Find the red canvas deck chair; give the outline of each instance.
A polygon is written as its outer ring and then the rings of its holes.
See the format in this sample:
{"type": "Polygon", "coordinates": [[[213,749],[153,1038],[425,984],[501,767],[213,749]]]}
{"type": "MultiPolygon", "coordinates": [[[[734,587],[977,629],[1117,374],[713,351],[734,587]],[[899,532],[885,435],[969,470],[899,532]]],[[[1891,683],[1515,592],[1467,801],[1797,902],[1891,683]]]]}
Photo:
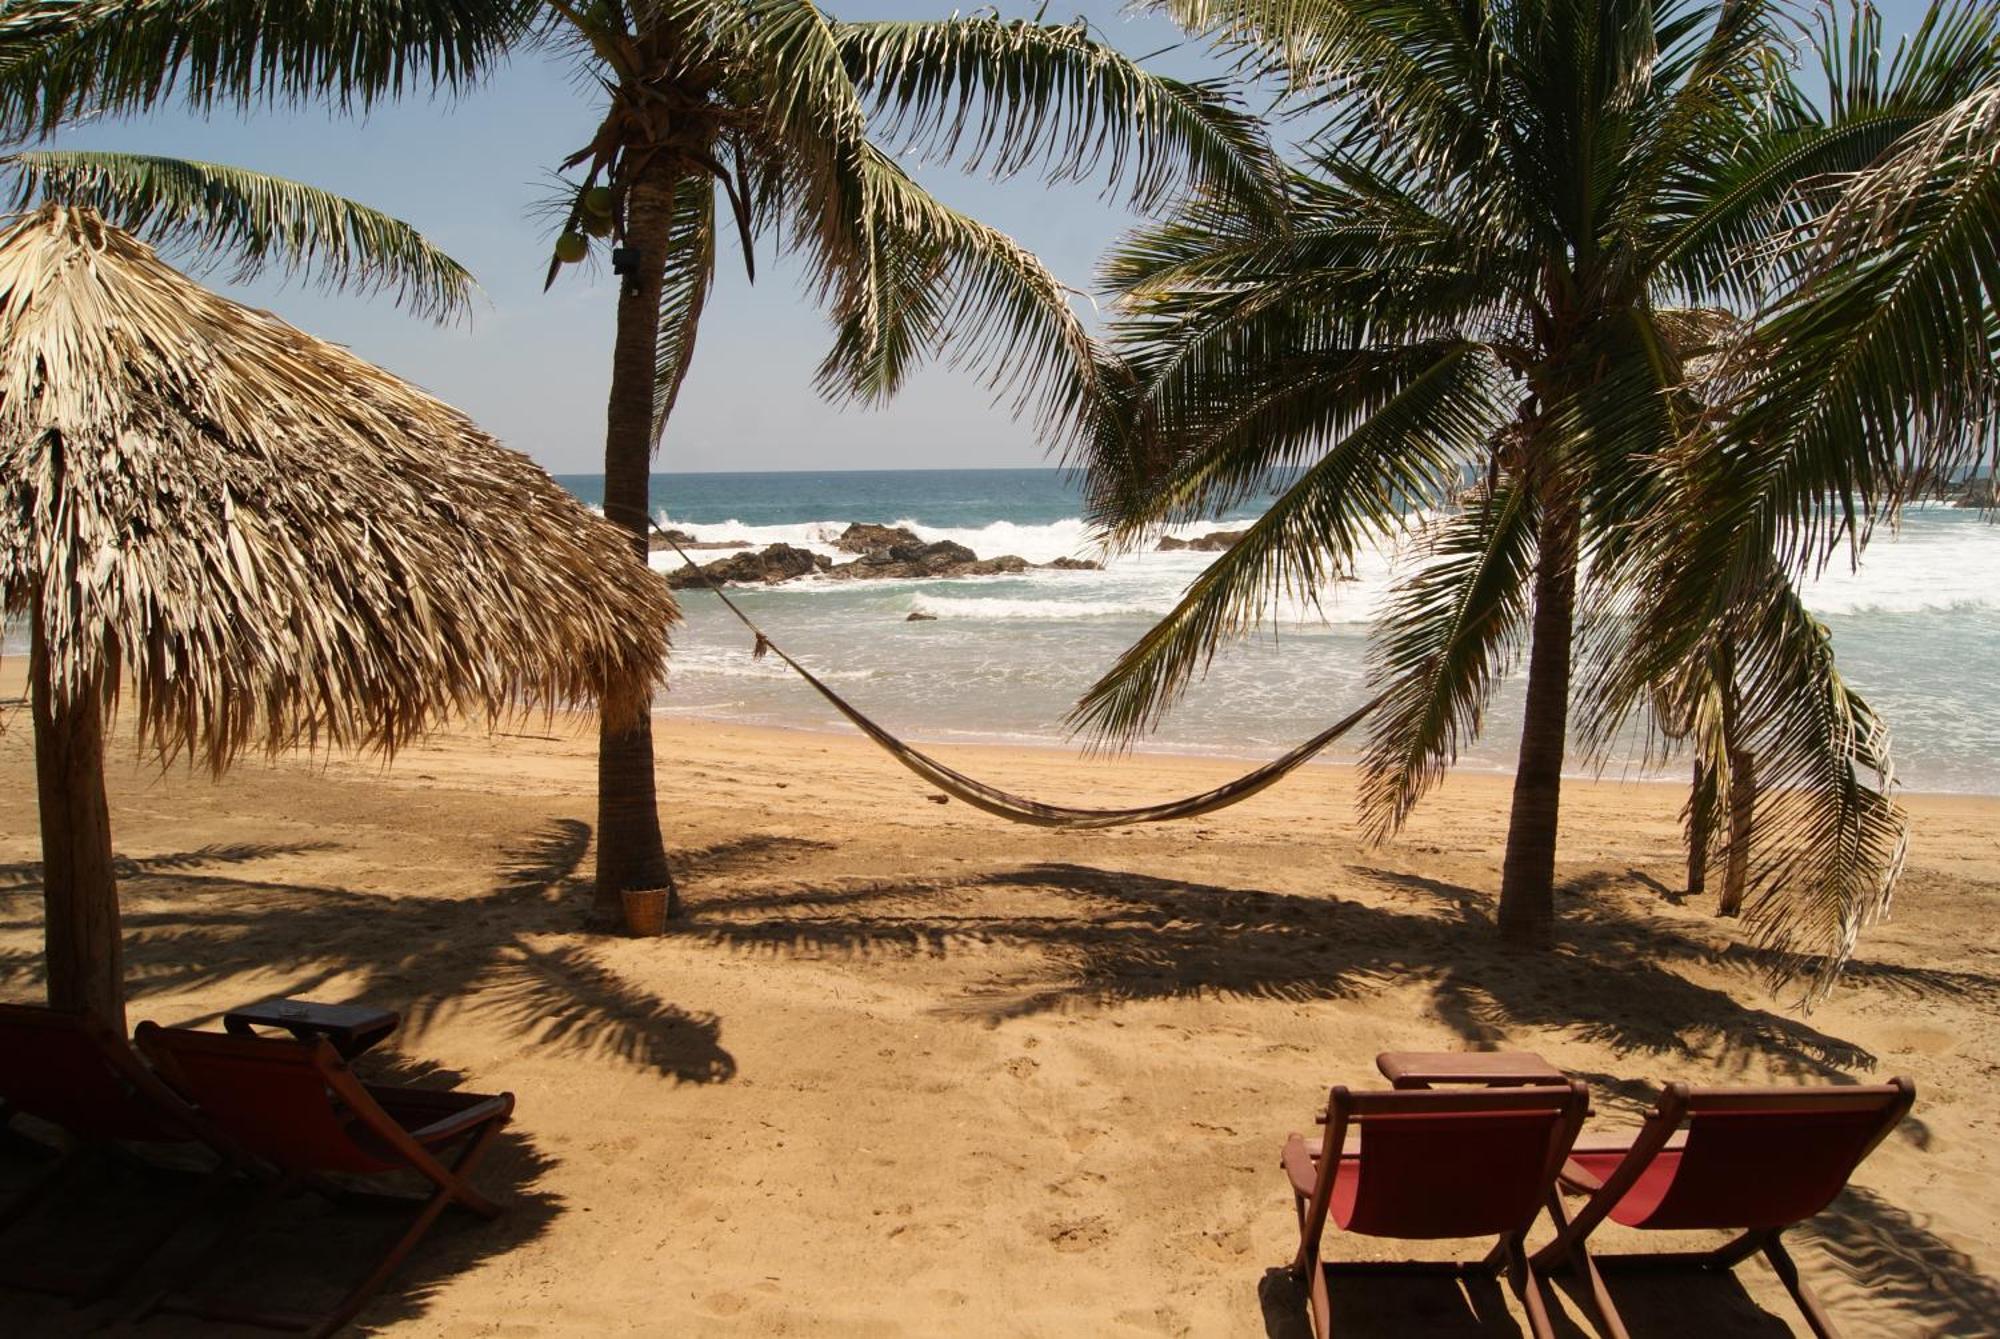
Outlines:
{"type": "Polygon", "coordinates": [[[1548,1269],[1571,1264],[1582,1275],[1603,1331],[1619,1339],[1628,1334],[1602,1281],[1599,1264],[1727,1270],[1761,1250],[1820,1339],[1837,1334],[1818,1300],[1804,1283],[1780,1238],[1784,1229],[1824,1210],[1845,1186],[1854,1170],[1909,1111],[1916,1095],[1912,1080],[1898,1078],[1879,1086],[1692,1089],[1686,1084],[1670,1084],[1636,1137],[1614,1144],[1585,1143],[1574,1150],[1560,1177],[1562,1189],[1590,1197],[1571,1220],[1557,1193],[1549,1198],[1560,1235],[1535,1258],[1548,1269]],[[1714,1251],[1601,1257],[1588,1250],[1588,1236],[1606,1219],[1638,1230],[1734,1230],[1741,1234],[1714,1251]]]}
{"type": "Polygon", "coordinates": [[[1314,1331],[1320,1339],[1330,1336],[1329,1272],[1421,1272],[1457,1275],[1503,1272],[1526,1310],[1536,1339],[1552,1339],[1548,1309],[1522,1241],[1548,1196],[1587,1110],[1584,1085],[1573,1081],[1561,1085],[1474,1090],[1331,1091],[1321,1146],[1316,1154],[1301,1135],[1291,1135],[1281,1160],[1294,1194],[1301,1235],[1292,1273],[1308,1286],[1314,1331]],[[1497,1236],[1500,1240],[1484,1259],[1476,1262],[1321,1262],[1320,1243],[1329,1216],[1343,1232],[1411,1240],[1497,1236]],[[1349,1129],[1358,1129],[1357,1147],[1346,1149],[1349,1129]]]}
{"type": "Polygon", "coordinates": [[[387,1280],[447,1207],[455,1203],[489,1219],[502,1210],[470,1185],[468,1177],[513,1110],[513,1094],[485,1095],[362,1084],[328,1042],[229,1035],[141,1023],[134,1038],[141,1049],[210,1119],[248,1152],[267,1161],[282,1175],[186,1276],[191,1282],[220,1261],[258,1212],[286,1193],[305,1187],[343,1198],[366,1198],[408,1206],[413,1220],[362,1281],[324,1315],[251,1309],[216,1297],[181,1295],[156,1299],[149,1310],[179,1311],[214,1319],[328,1335],[343,1327],[387,1280]],[[374,1175],[409,1172],[430,1183],[425,1196],[357,1195],[324,1179],[330,1174],[374,1175]]]}
{"type": "MultiPolygon", "coordinates": [[[[150,1069],[122,1036],[96,1017],[37,1006],[0,1003],[0,1124],[18,1111],[58,1127],[70,1140],[57,1161],[28,1187],[0,1208],[0,1240],[42,1207],[82,1169],[124,1143],[207,1146],[221,1160],[215,1176],[224,1176],[239,1163],[229,1144],[150,1069]]],[[[38,1268],[7,1251],[0,1282],[92,1300],[113,1290],[203,1204],[203,1194],[188,1195],[183,1212],[170,1216],[86,1273],[38,1268]]]]}

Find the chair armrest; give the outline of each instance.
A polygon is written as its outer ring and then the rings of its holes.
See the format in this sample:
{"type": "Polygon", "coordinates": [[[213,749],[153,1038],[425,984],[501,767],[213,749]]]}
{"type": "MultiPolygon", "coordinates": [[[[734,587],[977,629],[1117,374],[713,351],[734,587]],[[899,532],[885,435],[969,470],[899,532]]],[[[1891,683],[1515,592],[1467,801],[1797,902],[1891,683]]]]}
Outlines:
{"type": "Polygon", "coordinates": [[[421,1145],[431,1146],[449,1141],[484,1124],[510,1115],[514,1104],[513,1093],[495,1095],[395,1087],[369,1084],[364,1086],[371,1097],[421,1145]]]}
{"type": "Polygon", "coordinates": [[[1281,1164],[1296,1194],[1309,1199],[1315,1191],[1317,1180],[1317,1158],[1300,1134],[1293,1134],[1288,1137],[1283,1149],[1281,1164]]]}

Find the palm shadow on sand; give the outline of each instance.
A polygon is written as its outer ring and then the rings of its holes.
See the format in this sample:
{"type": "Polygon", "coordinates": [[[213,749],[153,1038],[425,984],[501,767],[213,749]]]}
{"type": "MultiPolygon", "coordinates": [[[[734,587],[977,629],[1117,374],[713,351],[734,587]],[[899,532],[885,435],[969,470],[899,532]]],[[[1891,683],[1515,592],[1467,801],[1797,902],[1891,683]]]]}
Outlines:
{"type": "MultiPolygon", "coordinates": [[[[943,1004],[948,1013],[988,1022],[1069,1009],[1173,998],[1357,1000],[1392,983],[1425,985],[1435,1013],[1474,1047],[1514,1045],[1531,1032],[1584,1039],[1641,1062],[1636,1075],[1584,1074],[1599,1110],[1637,1117],[1681,1060],[1731,1065],[1748,1059],[1805,1081],[1853,1082],[1877,1062],[1865,1048],[1789,1014],[1746,1004],[1685,974],[1695,966],[1750,977],[1767,965],[1761,956],[1695,937],[1673,923],[1570,892],[1556,952],[1527,960],[1498,947],[1485,897],[1465,886],[1372,866],[1349,866],[1341,877],[1390,893],[1396,906],[1203,883],[1072,863],[1034,863],[947,880],[867,882],[696,899],[694,914],[670,930],[683,939],[754,955],[943,956],[992,944],[1034,949],[1044,970],[943,1004]],[[984,911],[978,890],[997,887],[1030,893],[1029,910],[984,911]]],[[[1798,1233],[1801,1247],[1823,1246],[1854,1292],[1889,1298],[1917,1333],[1991,1334],[2000,1288],[1965,1256],[1913,1218],[1859,1188],[1798,1233]]],[[[1690,1316],[1717,1333],[1776,1336],[1790,1331],[1728,1275],[1622,1277],[1614,1284],[1634,1336],[1687,1333],[1690,1316]]],[[[1446,1280],[1353,1279],[1344,1324],[1358,1333],[1519,1333],[1498,1300],[1446,1280]]],[[[1973,994],[2000,1002],[2000,982],[1978,975],[1862,962],[1853,977],[1859,984],[1904,995],[1973,994]]],[[[1278,1269],[1259,1286],[1270,1334],[1288,1335],[1304,1304],[1286,1273],[1278,1269]]],[[[1571,1335],[1595,1333],[1572,1297],[1558,1326],[1571,1335]]],[[[1921,1147],[1926,1131],[1912,1120],[1903,1134],[1921,1147]]],[[[1830,1285],[1825,1297],[1839,1315],[1843,1291],[1830,1285]]]]}
{"type": "MultiPolygon", "coordinates": [[[[199,989],[228,998],[234,979],[257,980],[238,994],[325,997],[329,981],[363,979],[353,996],[403,1012],[404,1025],[384,1048],[361,1057],[355,1068],[366,1080],[454,1088],[463,1077],[414,1057],[428,1031],[458,1008],[471,1008],[555,1052],[624,1061],[685,1083],[724,1083],[735,1075],[735,1059],[720,1045],[720,1019],[681,1009],[599,964],[590,943],[575,940],[589,888],[578,872],[591,840],[587,824],[555,821],[504,853],[491,890],[479,897],[382,896],[335,886],[255,879],[221,871],[327,848],[323,845],[238,844],[120,859],[131,1015],[146,1018],[149,998],[199,989]],[[289,978],[274,992],[272,974],[289,978]]],[[[533,1115],[525,1111],[495,1143],[476,1179],[508,1204],[508,1212],[492,1224],[450,1213],[357,1322],[370,1329],[423,1315],[436,1291],[456,1276],[545,1233],[564,1206],[538,1186],[552,1164],[526,1133],[533,1115]]],[[[278,1207],[245,1251],[250,1267],[236,1282],[253,1299],[289,1308],[318,1306],[360,1276],[400,1225],[391,1218],[301,1197],[278,1207]]],[[[157,1316],[138,1329],[121,1314],[150,1286],[163,1286],[227,1216],[226,1202],[186,1227],[118,1299],[85,1309],[12,1291],[0,1296],[34,1333],[193,1335],[211,1332],[204,1323],[157,1316]]],[[[40,866],[0,865],[0,926],[32,939],[41,918],[40,866]]],[[[141,1214],[188,1192],[185,1179],[146,1173],[115,1178],[96,1207],[141,1214]]],[[[0,955],[0,983],[11,996],[28,997],[40,991],[40,954],[26,949],[0,955]]],[[[18,1139],[0,1146],[0,1194],[30,1178],[43,1155],[18,1139]]],[[[711,866],[727,865],[742,850],[703,853],[711,866]]],[[[201,1025],[212,1016],[164,1020],[201,1025]]],[[[462,1086],[488,1088],[474,1075],[462,1086]]]]}
{"type": "MultiPolygon", "coordinates": [[[[735,1060],[720,1044],[720,1019],[682,1009],[601,966],[591,945],[574,941],[589,883],[578,873],[592,837],[588,825],[567,819],[551,823],[504,853],[491,890],[481,896],[380,895],[329,885],[259,880],[210,871],[313,848],[238,845],[120,861],[130,1013],[143,1019],[149,998],[173,991],[223,992],[235,977],[288,975],[282,987],[245,993],[321,997],[329,981],[360,976],[364,983],[354,996],[402,1012],[404,1022],[392,1044],[418,1045],[429,1030],[456,1009],[474,1007],[543,1048],[631,1062],[683,1082],[723,1082],[735,1075],[735,1060]]],[[[0,926],[32,936],[40,921],[39,867],[0,868],[0,926]]],[[[0,983],[23,997],[37,987],[40,955],[25,949],[0,956],[0,983]]],[[[204,1024],[213,1017],[164,1021],[204,1024]]]]}

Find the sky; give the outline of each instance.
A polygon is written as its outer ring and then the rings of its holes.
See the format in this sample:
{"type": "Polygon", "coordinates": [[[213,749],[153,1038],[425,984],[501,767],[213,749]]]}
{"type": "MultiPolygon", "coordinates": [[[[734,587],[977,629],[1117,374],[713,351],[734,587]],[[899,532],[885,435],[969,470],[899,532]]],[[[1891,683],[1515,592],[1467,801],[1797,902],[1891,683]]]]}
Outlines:
{"type": "MultiPolygon", "coordinates": [[[[555,473],[600,470],[616,291],[605,266],[569,267],[547,293],[542,286],[552,236],[533,207],[549,194],[553,168],[592,134],[600,102],[560,57],[524,51],[482,87],[447,99],[411,98],[352,119],[317,110],[219,114],[206,120],[176,111],[68,128],[54,145],[174,155],[255,168],[341,193],[404,219],[474,272],[484,290],[468,320],[443,328],[409,316],[384,296],[362,298],[269,279],[244,287],[210,274],[207,281],[420,384],[555,473]]],[[[662,471],[788,470],[1026,467],[1052,464],[1032,430],[970,373],[927,367],[884,409],[830,405],[812,389],[814,371],[830,340],[827,324],[801,287],[799,269],[763,243],[754,286],[746,281],[734,241],[725,240],[691,372],[655,464],[662,471]]],[[[997,181],[941,165],[921,165],[915,174],[935,195],[1025,243],[1063,282],[1087,291],[1098,256],[1137,220],[1098,183],[1051,185],[1029,177],[997,181]]],[[[1086,17],[1101,37],[1164,73],[1185,77],[1220,76],[1225,67],[1163,19],[1127,16],[1115,3],[1074,1],[1044,18],[1086,17]]],[[[844,19],[941,17],[949,6],[917,0],[821,1],[844,19]]],[[[1883,4],[1888,31],[1904,32],[1920,9],[1914,0],[1883,4]]],[[[1003,16],[1033,15],[1037,7],[1003,3],[1003,16]]]]}

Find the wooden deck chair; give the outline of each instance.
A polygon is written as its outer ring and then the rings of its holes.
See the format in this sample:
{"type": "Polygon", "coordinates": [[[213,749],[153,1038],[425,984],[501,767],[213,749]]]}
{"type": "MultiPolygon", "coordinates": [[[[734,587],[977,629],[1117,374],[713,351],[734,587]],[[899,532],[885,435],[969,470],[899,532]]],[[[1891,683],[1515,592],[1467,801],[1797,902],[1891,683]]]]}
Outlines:
{"type": "Polygon", "coordinates": [[[501,1207],[474,1189],[467,1178],[513,1111],[513,1094],[487,1095],[362,1084],[326,1040],[305,1041],[229,1035],[141,1023],[134,1040],[166,1077],[245,1150],[273,1164],[282,1175],[185,1276],[190,1285],[226,1256],[256,1215],[281,1196],[300,1188],[403,1205],[413,1211],[413,1220],[364,1278],[327,1313],[315,1315],[245,1307],[218,1297],[182,1294],[157,1298],[147,1309],[190,1313],[211,1319],[330,1335],[346,1324],[388,1279],[448,1206],[457,1204],[490,1219],[501,1207]],[[327,1174],[372,1175],[410,1172],[430,1183],[428,1195],[354,1195],[334,1190],[327,1174]]]}
{"type": "Polygon", "coordinates": [[[1543,1267],[1573,1266],[1582,1276],[1601,1328],[1616,1339],[1628,1336],[1602,1280],[1600,1264],[1726,1270],[1762,1251],[1819,1339],[1833,1339],[1835,1328],[1780,1241],[1783,1230],[1824,1210],[1846,1185],[1854,1170],[1910,1110],[1916,1093],[1912,1080],[1897,1077],[1885,1085],[1693,1089],[1681,1083],[1669,1085],[1635,1138],[1611,1144],[1585,1143],[1573,1151],[1560,1177],[1561,1189],[1590,1197],[1572,1220],[1557,1193],[1549,1197],[1559,1236],[1535,1256],[1543,1267]],[[1606,1219],[1639,1230],[1732,1229],[1740,1234],[1714,1251],[1597,1256],[1588,1249],[1588,1237],[1606,1219]]]}
{"type": "Polygon", "coordinates": [[[88,1165],[102,1160],[123,1144],[204,1145],[219,1158],[215,1173],[182,1207],[91,1270],[82,1272],[40,1268],[9,1253],[0,1268],[0,1283],[94,1300],[113,1291],[199,1209],[218,1182],[243,1165],[231,1144],[152,1071],[124,1038],[94,1016],[31,1005],[0,1004],[0,1103],[10,1121],[16,1111],[57,1126],[69,1141],[59,1158],[28,1187],[0,1208],[0,1237],[22,1224],[88,1165]]]}
{"type": "Polygon", "coordinates": [[[1573,1080],[1563,1085],[1472,1090],[1331,1091],[1317,1155],[1301,1135],[1289,1136],[1281,1160],[1294,1194],[1301,1234],[1292,1274],[1308,1286],[1314,1333],[1324,1339],[1331,1333],[1328,1273],[1421,1272],[1466,1276],[1503,1273],[1524,1306],[1536,1339],[1553,1336],[1545,1299],[1524,1247],[1525,1234],[1541,1210],[1586,1113],[1587,1091],[1573,1080]],[[1321,1239],[1328,1217],[1344,1232],[1411,1240],[1497,1236],[1498,1242],[1483,1260],[1463,1262],[1322,1262],[1321,1239]],[[1346,1149],[1349,1129],[1359,1130],[1356,1148],[1346,1149]]]}

